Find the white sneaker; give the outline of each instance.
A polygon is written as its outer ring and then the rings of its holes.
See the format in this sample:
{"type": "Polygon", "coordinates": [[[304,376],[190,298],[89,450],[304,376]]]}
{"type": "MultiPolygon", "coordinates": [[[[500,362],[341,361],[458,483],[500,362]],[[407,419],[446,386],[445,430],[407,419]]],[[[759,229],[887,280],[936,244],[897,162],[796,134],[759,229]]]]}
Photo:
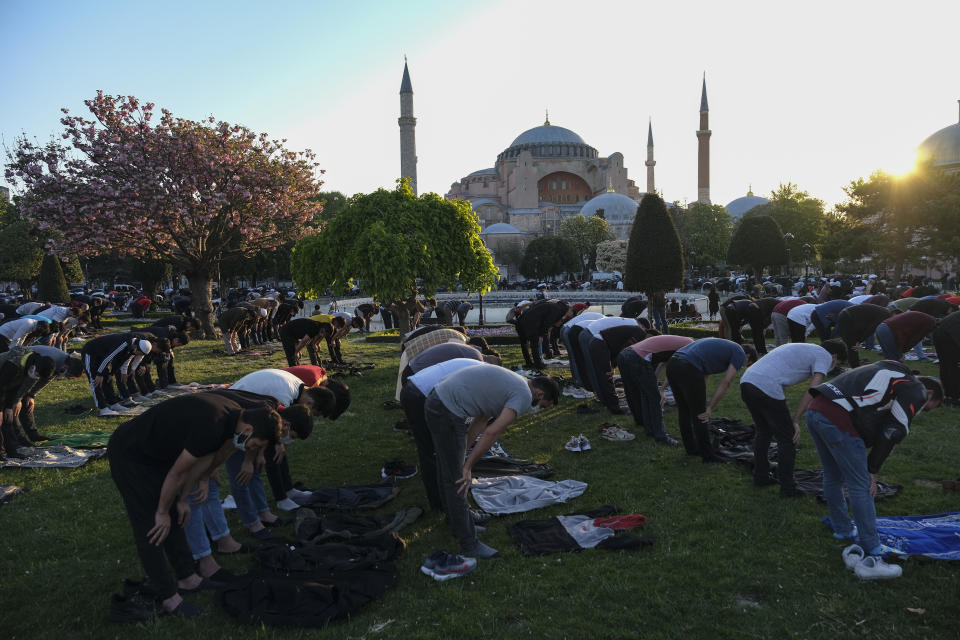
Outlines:
{"type": "Polygon", "coordinates": [[[623,429],[617,425],[612,424],[601,429],[601,437],[611,441],[629,441],[635,439],[635,435],[623,429]]]}
{"type": "Polygon", "coordinates": [[[121,413],[112,409],[108,407],[104,407],[99,412],[99,416],[103,417],[114,416],[118,416],[122,415],[121,413]]]}
{"type": "Polygon", "coordinates": [[[579,440],[580,451],[587,451],[591,450],[591,446],[589,440],[584,436],[580,433],[579,440]]]}
{"type": "Polygon", "coordinates": [[[565,449],[572,452],[581,452],[580,438],[571,436],[568,442],[564,446],[565,449]]]}
{"type": "Polygon", "coordinates": [[[118,414],[128,413],[129,408],[117,403],[110,406],[109,408],[118,414]]]}
{"type": "Polygon", "coordinates": [[[902,566],[894,564],[888,564],[879,557],[875,556],[867,556],[859,563],[854,567],[854,572],[861,580],[884,579],[896,578],[902,576],[902,566]]]}
{"type": "Polygon", "coordinates": [[[300,508],[301,506],[288,497],[283,500],[277,502],[277,508],[286,511],[294,511],[300,508]]]}
{"type": "Polygon", "coordinates": [[[288,491],[286,495],[288,499],[299,498],[306,498],[312,496],[312,492],[303,491],[298,489],[293,488],[288,491]]]}
{"type": "Polygon", "coordinates": [[[864,560],[865,554],[863,548],[856,544],[852,544],[843,550],[842,555],[843,560],[847,568],[851,570],[855,570],[856,566],[864,560]]]}
{"type": "Polygon", "coordinates": [[[226,510],[232,509],[236,509],[236,503],[234,498],[232,495],[228,495],[222,502],[222,508],[226,510]]]}

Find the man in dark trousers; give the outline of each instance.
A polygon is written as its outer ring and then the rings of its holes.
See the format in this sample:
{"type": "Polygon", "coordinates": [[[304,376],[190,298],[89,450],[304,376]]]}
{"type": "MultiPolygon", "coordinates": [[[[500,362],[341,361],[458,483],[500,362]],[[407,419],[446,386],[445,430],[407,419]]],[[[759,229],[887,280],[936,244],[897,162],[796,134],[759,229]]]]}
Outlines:
{"type": "Polygon", "coordinates": [[[236,355],[242,350],[241,338],[259,315],[258,311],[245,308],[238,306],[225,310],[220,316],[218,321],[221,331],[227,355],[236,355]]]}
{"type": "Polygon", "coordinates": [[[688,455],[700,455],[705,463],[718,462],[722,460],[714,454],[709,437],[708,427],[712,411],[724,396],[737,373],[746,364],[751,364],[758,358],[752,345],[739,345],[734,342],[719,338],[704,338],[677,350],[668,362],[666,372],[667,378],[677,404],[679,428],[684,446],[688,455]],[[706,380],[712,374],[724,374],[709,403],[706,398],[706,380]]]}
{"type": "Polygon", "coordinates": [[[933,410],[943,399],[943,386],[934,378],[914,375],[900,362],[882,361],[850,370],[828,382],[809,389],[813,396],[806,415],[806,422],[823,466],[823,491],[835,537],[852,541],[856,538],[866,557],[853,568],[861,579],[898,577],[901,573],[900,566],[884,564],[880,557],[883,553],[876,526],[876,515],[873,497],[876,491],[876,474],[895,446],[906,437],[913,421],[922,410],[933,410]],[[844,495],[844,484],[849,495],[849,505],[853,520],[848,513],[848,502],[844,495]]]}
{"type": "Polygon", "coordinates": [[[743,325],[749,324],[755,348],[759,355],[766,353],[765,330],[770,323],[773,310],[780,302],[775,298],[770,297],[757,300],[741,299],[727,301],[721,308],[726,321],[730,339],[739,344],[743,343],[741,329],[743,325]]]}
{"type": "Polygon", "coordinates": [[[158,319],[149,326],[154,327],[172,327],[177,331],[188,333],[196,331],[200,331],[202,327],[199,320],[193,317],[180,315],[170,315],[158,319]]]}
{"type": "Polygon", "coordinates": [[[621,317],[632,318],[636,318],[640,316],[647,307],[647,301],[641,296],[632,296],[625,301],[621,306],[621,317]]]}
{"type": "Polygon", "coordinates": [[[561,392],[555,382],[544,375],[530,380],[504,368],[481,363],[450,373],[434,386],[427,398],[425,409],[426,424],[434,443],[440,488],[447,511],[448,521],[464,555],[487,559],[499,553],[477,539],[474,523],[467,504],[466,495],[471,485],[473,466],[518,416],[537,407],[546,407],[557,404],[561,392]],[[467,444],[476,442],[469,456],[465,456],[467,444]]]}
{"type": "Polygon", "coordinates": [[[363,323],[362,331],[370,333],[370,327],[373,316],[378,313],[378,307],[371,303],[363,303],[354,307],[354,312],[355,316],[361,319],[363,323]]]}
{"type": "Polygon", "coordinates": [[[198,393],[167,400],[118,427],[109,440],[107,451],[112,477],[123,500],[131,526],[136,547],[150,587],[167,613],[183,617],[192,617],[200,613],[199,608],[183,600],[178,590],[187,593],[223,585],[206,581],[196,573],[193,558],[183,530],[190,513],[189,492],[198,482],[205,501],[209,478],[213,471],[235,451],[260,451],[277,443],[281,422],[276,412],[266,409],[243,410],[236,402],[212,394],[198,393]],[[175,580],[168,572],[165,557],[174,570],[175,580]]]}
{"type": "Polygon", "coordinates": [[[885,359],[901,361],[906,351],[922,342],[923,338],[932,332],[937,322],[935,318],[925,313],[910,310],[895,315],[881,322],[876,328],[876,336],[885,359]]]}
{"type": "Polygon", "coordinates": [[[843,309],[854,306],[850,301],[841,299],[835,299],[817,305],[812,314],[810,319],[817,331],[821,342],[825,342],[835,336],[838,316],[843,309]]]}
{"type": "Polygon", "coordinates": [[[805,343],[790,343],[777,348],[750,366],[741,378],[740,386],[741,396],[753,419],[756,431],[754,451],[754,484],[758,486],[776,484],[769,473],[768,450],[772,438],[777,442],[777,467],[781,497],[793,497],[800,495],[795,488],[794,475],[796,448],[800,433],[799,422],[812,398],[809,392],[799,401],[792,417],[786,402],[785,389],[808,379],[811,387],[821,384],[828,373],[845,359],[846,348],[839,340],[829,340],[820,345],[805,343]]]}
{"type": "Polygon", "coordinates": [[[137,372],[137,385],[143,395],[145,386],[151,394],[156,390],[178,385],[174,365],[174,348],[189,344],[189,337],[187,333],[166,327],[150,326],[138,332],[144,334],[147,340],[155,341],[151,337],[166,340],[169,344],[169,349],[162,349],[157,353],[151,352],[140,365],[146,370],[137,372]],[[155,364],[157,373],[157,382],[155,387],[147,369],[151,363],[155,364]]]}
{"type": "Polygon", "coordinates": [[[306,347],[309,355],[311,364],[319,367],[320,361],[317,354],[317,346],[321,340],[331,340],[334,330],[331,324],[318,322],[307,318],[296,318],[285,323],[279,330],[279,335],[286,357],[288,366],[298,366],[302,349],[306,347]]]}
{"type": "Polygon", "coordinates": [[[595,321],[585,326],[579,337],[581,349],[584,355],[584,367],[589,378],[592,390],[596,393],[597,399],[612,413],[617,415],[626,413],[619,405],[619,400],[615,390],[612,378],[614,361],[618,354],[627,346],[643,340],[646,336],[646,331],[638,325],[635,318],[606,317],[595,321]]]}
{"type": "Polygon", "coordinates": [[[939,361],[940,377],[944,387],[946,403],[951,406],[960,406],[960,312],[954,312],[944,318],[935,329],[933,333],[933,342],[939,361]]]}
{"type": "Polygon", "coordinates": [[[541,369],[546,367],[542,359],[542,343],[553,325],[560,326],[574,315],[571,305],[563,300],[543,300],[535,303],[525,310],[520,316],[517,323],[517,330],[526,367],[541,369]]]}
{"type": "Polygon", "coordinates": [[[116,363],[132,364],[132,358],[144,356],[152,350],[152,343],[129,332],[101,336],[88,341],[81,350],[81,356],[84,368],[89,380],[91,391],[100,416],[113,416],[120,415],[128,409],[119,403],[120,399],[114,391],[111,379],[116,363]]]}
{"type": "Polygon", "coordinates": [[[872,337],[880,323],[892,316],[892,310],[865,302],[847,307],[841,310],[837,318],[837,337],[843,341],[847,349],[846,361],[854,368],[860,366],[860,361],[858,353],[858,345],[872,337]]]}
{"type": "Polygon", "coordinates": [[[674,446],[679,443],[667,434],[663,422],[662,406],[664,401],[664,388],[659,385],[664,378],[667,362],[677,350],[694,342],[692,338],[673,335],[653,335],[621,350],[617,358],[617,364],[620,370],[627,402],[636,425],[643,426],[645,433],[659,443],[674,446]]]}
{"type": "Polygon", "coordinates": [[[14,347],[0,355],[0,408],[2,412],[0,419],[0,457],[4,454],[16,458],[22,457],[16,450],[20,447],[31,447],[34,439],[44,439],[33,429],[34,438],[29,431],[23,435],[19,418],[23,405],[23,399],[32,389],[38,386],[42,388],[54,375],[55,365],[52,359],[35,352],[25,347],[14,347]]]}

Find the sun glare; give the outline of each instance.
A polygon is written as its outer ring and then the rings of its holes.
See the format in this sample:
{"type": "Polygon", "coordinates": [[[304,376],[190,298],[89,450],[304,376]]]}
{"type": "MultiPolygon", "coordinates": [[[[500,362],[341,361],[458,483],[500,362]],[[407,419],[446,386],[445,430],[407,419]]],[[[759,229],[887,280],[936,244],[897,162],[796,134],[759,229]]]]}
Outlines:
{"type": "Polygon", "coordinates": [[[918,160],[918,156],[916,152],[901,159],[896,159],[883,164],[882,170],[888,174],[897,177],[902,177],[912,172],[916,167],[918,160]]]}

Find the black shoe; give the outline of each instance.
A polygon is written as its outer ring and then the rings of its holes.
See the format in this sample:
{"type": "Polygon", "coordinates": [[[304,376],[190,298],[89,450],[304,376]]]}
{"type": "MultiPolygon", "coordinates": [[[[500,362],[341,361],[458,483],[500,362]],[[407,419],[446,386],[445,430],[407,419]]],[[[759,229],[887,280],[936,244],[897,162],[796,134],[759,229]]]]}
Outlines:
{"type": "Polygon", "coordinates": [[[381,477],[384,479],[407,479],[417,475],[417,467],[413,465],[409,465],[398,459],[394,459],[383,464],[381,471],[381,477]]]}
{"type": "Polygon", "coordinates": [[[294,522],[294,517],[286,517],[278,516],[276,520],[269,522],[261,520],[261,523],[266,527],[272,528],[284,526],[288,525],[294,522]]]}
{"type": "Polygon", "coordinates": [[[202,614],[203,610],[199,607],[185,600],[183,600],[173,611],[164,611],[163,616],[177,617],[187,619],[195,617],[202,614]]]}
{"type": "Polygon", "coordinates": [[[227,586],[228,582],[222,582],[214,580],[210,578],[201,578],[200,582],[196,587],[190,588],[178,588],[178,591],[182,593],[194,593],[207,590],[212,590],[221,589],[227,586]]]}
{"type": "Polygon", "coordinates": [[[108,619],[112,622],[122,623],[135,622],[143,622],[155,618],[160,613],[155,603],[136,596],[125,596],[118,594],[112,594],[109,609],[108,619]]]}

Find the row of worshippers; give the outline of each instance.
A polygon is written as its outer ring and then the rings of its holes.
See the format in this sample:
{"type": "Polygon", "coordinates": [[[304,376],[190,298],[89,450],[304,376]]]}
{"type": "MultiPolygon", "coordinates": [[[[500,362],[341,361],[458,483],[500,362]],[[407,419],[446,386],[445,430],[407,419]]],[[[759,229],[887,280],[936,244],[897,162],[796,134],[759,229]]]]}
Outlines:
{"type": "Polygon", "coordinates": [[[30,301],[19,305],[7,304],[0,305],[0,353],[12,347],[39,344],[65,349],[72,336],[91,322],[91,306],[81,301],[74,301],[67,305],[53,304],[48,302],[30,301]]]}
{"type": "Polygon", "coordinates": [[[140,597],[156,601],[167,614],[189,618],[201,613],[197,606],[183,599],[184,594],[223,587],[237,577],[219,565],[213,553],[228,555],[250,551],[232,536],[219,497],[219,466],[224,466],[241,523],[255,539],[265,540],[272,537],[271,528],[292,522],[271,512],[260,473],[265,469],[277,507],[290,510],[299,506],[292,500],[309,494],[293,486],[286,448],[311,435],[316,419],[336,420],[350,405],[350,389],[341,382],[327,378],[323,368],[307,365],[285,369],[266,369],[253,372],[225,388],[187,393],[165,400],[119,426],[109,440],[107,451],[111,474],[124,503],[136,548],[148,580],[134,586],[140,597]]]}
{"type": "MultiPolygon", "coordinates": [[[[895,569],[882,562],[872,498],[880,465],[909,432],[910,423],[924,410],[936,409],[944,399],[944,387],[936,378],[916,375],[900,361],[888,360],[853,368],[827,382],[827,375],[846,359],[848,347],[840,340],[782,345],[759,359],[754,347],[719,338],[700,339],[656,334],[634,318],[615,318],[586,313],[574,316],[570,304],[569,317],[557,319],[570,359],[571,370],[578,382],[591,384],[613,413],[623,413],[608,392],[614,364],[620,367],[627,403],[637,425],[658,442],[677,444],[665,431],[662,411],[665,380],[676,398],[680,434],[686,453],[709,463],[721,461],[710,440],[708,426],[713,412],[745,365],[750,365],[740,380],[741,397],[756,425],[754,481],[757,485],[779,485],[782,497],[799,496],[793,477],[801,419],[805,417],[824,469],[824,492],[838,540],[857,540],[871,560],[869,577],[889,577],[895,569]],[[785,389],[808,380],[808,388],[792,412],[787,405],[785,389]],[[779,445],[777,478],[771,477],[767,450],[772,439],[779,445]],[[707,381],[710,375],[723,376],[712,395],[707,397],[707,381]]],[[[482,429],[476,422],[464,423],[474,410],[489,418],[502,416],[488,406],[478,407],[487,385],[496,390],[495,404],[505,397],[483,372],[482,354],[458,332],[443,328],[406,341],[400,378],[405,378],[400,398],[417,445],[423,477],[431,507],[448,510],[448,519],[464,553],[485,557],[497,553],[477,541],[472,517],[459,497],[473,464],[503,430],[488,431],[459,469],[464,449],[482,429]],[[458,407],[451,418],[436,404],[458,407]],[[447,439],[450,429],[460,429],[453,440],[447,439]],[[458,514],[449,512],[453,503],[458,514]]],[[[498,376],[514,380],[514,390],[540,385],[549,390],[545,378],[526,379],[504,369],[498,376]]],[[[547,390],[543,397],[557,397],[547,390]]]]}

